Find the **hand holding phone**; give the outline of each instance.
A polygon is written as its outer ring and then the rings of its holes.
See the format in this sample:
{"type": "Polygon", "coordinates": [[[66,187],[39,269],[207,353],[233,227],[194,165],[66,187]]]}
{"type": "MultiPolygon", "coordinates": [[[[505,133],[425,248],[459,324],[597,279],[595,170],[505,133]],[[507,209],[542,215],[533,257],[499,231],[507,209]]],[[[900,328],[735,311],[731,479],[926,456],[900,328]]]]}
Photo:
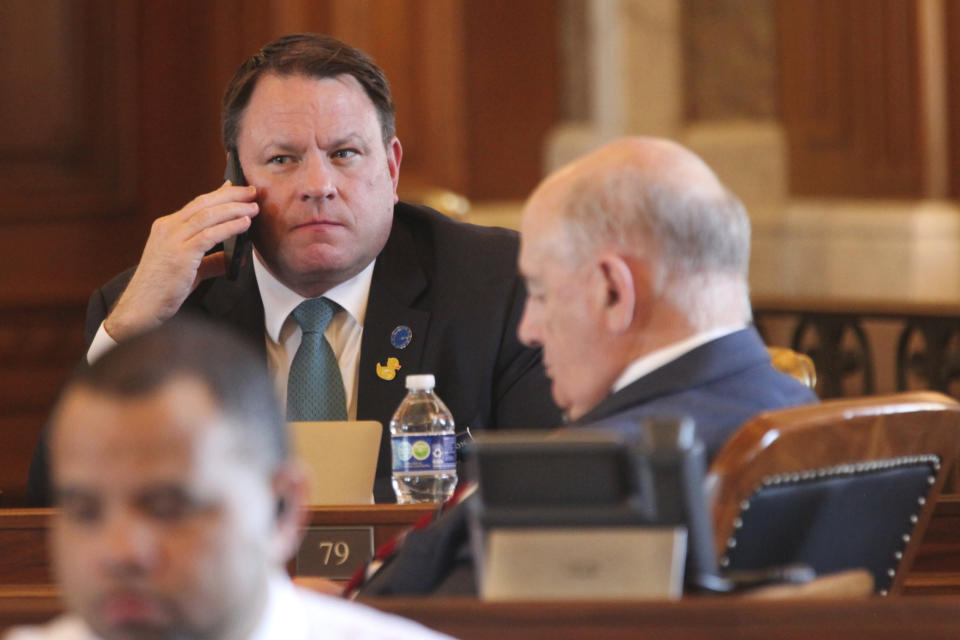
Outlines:
{"type": "MultiPolygon", "coordinates": [[[[230,280],[236,280],[240,270],[245,263],[249,254],[247,247],[250,242],[248,232],[244,232],[223,241],[224,253],[224,259],[226,267],[226,277],[230,280]]],[[[241,167],[237,151],[233,149],[229,153],[224,179],[229,181],[235,186],[248,186],[241,167]]]]}
{"type": "MultiPolygon", "coordinates": [[[[207,255],[215,246],[246,232],[259,211],[256,190],[247,186],[235,186],[224,183],[215,190],[198,196],[176,212],[156,219],[153,224],[139,263],[124,291],[104,322],[103,327],[114,340],[119,341],[163,323],[174,315],[199,282],[212,277],[223,275],[232,263],[235,277],[250,249],[244,247],[242,238],[233,241],[231,258],[228,263],[220,252],[207,255]]],[[[235,155],[228,159],[228,175],[235,185],[244,185],[243,174],[235,155]]]]}

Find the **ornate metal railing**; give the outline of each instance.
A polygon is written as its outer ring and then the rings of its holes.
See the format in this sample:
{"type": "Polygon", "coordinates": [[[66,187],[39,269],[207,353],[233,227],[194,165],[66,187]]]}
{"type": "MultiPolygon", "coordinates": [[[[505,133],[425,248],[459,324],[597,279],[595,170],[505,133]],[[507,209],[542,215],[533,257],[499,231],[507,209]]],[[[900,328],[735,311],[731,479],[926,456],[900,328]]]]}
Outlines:
{"type": "Polygon", "coordinates": [[[818,378],[817,391],[822,398],[870,394],[894,390],[933,389],[960,398],[960,304],[877,303],[764,298],[754,300],[754,319],[757,327],[769,344],[785,346],[809,355],[814,362],[818,378]],[[878,322],[889,326],[882,337],[870,336],[870,325],[878,322]],[[895,389],[878,389],[878,376],[890,380],[895,389]],[[893,375],[877,371],[878,364],[894,367],[893,375]],[[774,325],[779,329],[780,340],[770,337],[774,325]]]}

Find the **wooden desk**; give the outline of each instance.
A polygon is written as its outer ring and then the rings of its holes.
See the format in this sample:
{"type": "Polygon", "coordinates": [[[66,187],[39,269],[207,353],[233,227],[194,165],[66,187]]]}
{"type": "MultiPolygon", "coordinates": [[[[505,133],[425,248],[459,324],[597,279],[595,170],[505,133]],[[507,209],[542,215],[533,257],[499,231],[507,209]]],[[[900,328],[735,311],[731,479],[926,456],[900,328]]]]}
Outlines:
{"type": "Polygon", "coordinates": [[[915,558],[904,585],[904,595],[960,594],[960,494],[948,494],[939,496],[936,509],[929,523],[921,546],[915,558]]]}
{"type": "MultiPolygon", "coordinates": [[[[941,495],[936,510],[926,532],[924,541],[906,580],[905,595],[960,594],[960,495],[941,495]]],[[[50,586],[52,582],[47,556],[46,533],[52,513],[51,509],[13,509],[0,511],[0,585],[15,586],[50,586]]],[[[309,511],[308,524],[315,526],[374,526],[375,545],[379,547],[407,526],[431,511],[433,507],[385,505],[375,505],[368,507],[336,507],[314,508],[309,511]]]]}
{"type": "Polygon", "coordinates": [[[53,509],[2,509],[0,513],[0,585],[51,585],[53,580],[49,566],[47,546],[47,534],[53,509]]]}
{"type": "MultiPolygon", "coordinates": [[[[676,602],[655,601],[595,602],[538,602],[484,603],[469,599],[400,599],[384,598],[365,600],[364,604],[417,621],[462,640],[574,640],[655,638],[659,640],[687,640],[705,638],[716,640],[777,640],[839,639],[902,640],[907,637],[932,640],[960,638],[960,597],[908,598],[816,601],[804,600],[756,601],[721,596],[713,598],[691,598],[676,602]]],[[[54,589],[0,588],[0,631],[12,625],[41,623],[57,615],[63,608],[54,589]]]]}
{"type": "Polygon", "coordinates": [[[873,640],[902,640],[906,638],[943,639],[960,637],[960,598],[945,597],[818,601],[791,600],[775,601],[755,601],[726,597],[691,598],[676,602],[542,602],[484,603],[467,599],[376,599],[365,602],[379,609],[417,620],[430,627],[464,640],[521,640],[596,639],[612,640],[646,638],[661,640],[688,640],[693,639],[730,640],[789,640],[869,638],[873,640]]]}
{"type": "Polygon", "coordinates": [[[60,599],[58,591],[53,586],[37,587],[7,586],[0,586],[0,634],[11,626],[42,623],[51,619],[63,611],[63,605],[60,599]]]}
{"type": "MultiPolygon", "coordinates": [[[[53,581],[48,562],[47,533],[53,513],[53,509],[0,509],[0,585],[51,585],[53,581]]],[[[372,505],[368,506],[315,507],[308,509],[307,526],[330,527],[373,527],[374,545],[378,548],[423,516],[436,510],[434,505],[372,505]]]]}

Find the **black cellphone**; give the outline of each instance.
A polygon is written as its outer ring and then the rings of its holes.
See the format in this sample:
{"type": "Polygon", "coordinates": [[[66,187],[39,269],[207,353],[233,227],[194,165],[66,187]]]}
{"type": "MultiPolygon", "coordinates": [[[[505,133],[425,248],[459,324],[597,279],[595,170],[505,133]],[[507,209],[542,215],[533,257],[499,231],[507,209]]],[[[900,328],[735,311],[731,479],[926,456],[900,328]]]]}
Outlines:
{"type": "MultiPolygon", "coordinates": [[[[226,239],[223,243],[224,257],[227,268],[226,276],[230,280],[236,280],[241,268],[246,262],[249,251],[247,246],[250,242],[248,231],[226,239]]],[[[224,176],[224,180],[230,180],[233,186],[248,186],[241,167],[237,151],[234,149],[229,152],[224,176]]]]}

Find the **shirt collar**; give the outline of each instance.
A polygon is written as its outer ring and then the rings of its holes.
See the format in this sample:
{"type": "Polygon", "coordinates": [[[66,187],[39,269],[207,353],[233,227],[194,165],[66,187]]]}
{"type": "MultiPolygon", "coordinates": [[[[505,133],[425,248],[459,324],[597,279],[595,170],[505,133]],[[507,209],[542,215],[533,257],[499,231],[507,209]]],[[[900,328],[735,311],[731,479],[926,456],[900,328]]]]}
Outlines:
{"type": "Polygon", "coordinates": [[[295,588],[288,576],[276,572],[270,576],[265,609],[253,633],[249,636],[249,640],[270,640],[277,637],[292,638],[303,638],[307,637],[303,614],[296,606],[296,593],[295,588]]]}
{"type": "Polygon", "coordinates": [[[695,334],[685,339],[653,351],[633,361],[621,374],[615,382],[612,389],[612,394],[620,390],[644,376],[706,343],[737,331],[743,329],[745,325],[720,327],[695,334]]]}
{"type": "MultiPolygon", "coordinates": [[[[289,315],[305,298],[288,287],[273,275],[263,262],[257,251],[253,251],[254,259],[253,264],[257,282],[264,308],[266,332],[273,341],[279,343],[281,330],[289,315]]],[[[335,302],[349,313],[359,326],[363,326],[373,271],[376,260],[375,259],[354,277],[326,291],[323,296],[335,302]]]]}

